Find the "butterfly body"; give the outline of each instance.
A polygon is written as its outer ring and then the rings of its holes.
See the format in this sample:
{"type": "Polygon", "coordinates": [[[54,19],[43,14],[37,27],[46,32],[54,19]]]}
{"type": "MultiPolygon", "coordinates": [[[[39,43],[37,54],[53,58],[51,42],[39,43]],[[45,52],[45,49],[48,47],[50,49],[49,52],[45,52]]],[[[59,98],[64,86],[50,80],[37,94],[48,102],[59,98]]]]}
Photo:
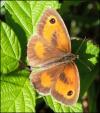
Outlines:
{"type": "Polygon", "coordinates": [[[71,53],[65,53],[64,55],[60,56],[59,56],[56,58],[43,63],[44,64],[40,65],[40,67],[47,68],[49,68],[53,66],[54,65],[55,66],[63,64],[67,64],[74,61],[79,57],[71,53]]]}
{"type": "Polygon", "coordinates": [[[44,69],[38,72],[34,73],[32,72],[30,76],[30,78],[31,82],[36,90],[41,94],[45,95],[50,94],[59,102],[67,105],[71,105],[77,102],[79,96],[80,86],[79,73],[76,65],[74,62],[74,61],[78,56],[71,53],[71,43],[69,35],[64,23],[62,19],[58,13],[53,9],[49,8],[50,9],[45,10],[42,17],[41,18],[37,28],[37,34],[35,35],[29,40],[27,48],[27,54],[29,63],[33,68],[38,66],[44,68],[44,69]]]}

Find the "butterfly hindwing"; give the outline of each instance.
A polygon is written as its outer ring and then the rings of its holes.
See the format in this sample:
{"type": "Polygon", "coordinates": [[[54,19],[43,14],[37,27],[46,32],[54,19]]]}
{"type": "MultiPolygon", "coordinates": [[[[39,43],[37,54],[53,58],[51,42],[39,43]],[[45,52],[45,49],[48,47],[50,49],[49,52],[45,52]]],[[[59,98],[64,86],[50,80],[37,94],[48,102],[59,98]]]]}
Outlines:
{"type": "Polygon", "coordinates": [[[30,76],[30,77],[31,82],[35,88],[39,93],[46,94],[50,93],[50,91],[56,81],[57,77],[59,74],[60,73],[63,71],[64,67],[64,65],[59,65],[61,66],[55,66],[51,68],[44,70],[41,71],[35,74],[32,72],[30,76]]]}
{"type": "Polygon", "coordinates": [[[80,84],[79,77],[79,73],[77,67],[75,63],[69,63],[68,65],[67,63],[62,73],[60,73],[58,79],[57,77],[56,81],[51,90],[51,95],[57,100],[65,104],[70,105],[76,102],[79,96],[80,84]]]}

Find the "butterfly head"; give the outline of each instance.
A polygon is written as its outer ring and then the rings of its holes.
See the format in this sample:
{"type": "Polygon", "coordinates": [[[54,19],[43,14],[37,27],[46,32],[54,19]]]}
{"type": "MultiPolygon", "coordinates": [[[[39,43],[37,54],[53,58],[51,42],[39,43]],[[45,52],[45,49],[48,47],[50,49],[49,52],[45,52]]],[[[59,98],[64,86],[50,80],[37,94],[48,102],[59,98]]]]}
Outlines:
{"type": "Polygon", "coordinates": [[[79,55],[76,55],[71,53],[67,53],[62,59],[64,61],[68,63],[69,61],[69,63],[74,61],[79,58],[79,55]]]}

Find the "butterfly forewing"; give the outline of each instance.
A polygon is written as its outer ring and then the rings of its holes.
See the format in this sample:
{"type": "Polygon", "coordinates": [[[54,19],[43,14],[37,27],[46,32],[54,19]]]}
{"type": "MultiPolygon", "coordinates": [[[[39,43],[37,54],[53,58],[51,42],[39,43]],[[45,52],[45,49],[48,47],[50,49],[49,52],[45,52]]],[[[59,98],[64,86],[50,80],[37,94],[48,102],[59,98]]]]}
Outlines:
{"type": "Polygon", "coordinates": [[[58,13],[57,12],[57,11],[50,8],[48,9],[44,12],[42,17],[41,18],[39,23],[38,26],[37,30],[39,35],[43,37],[46,41],[52,43],[56,45],[56,48],[60,49],[62,51],[69,52],[71,51],[71,47],[70,38],[66,27],[65,26],[65,25],[62,19],[58,13]]]}
{"type": "Polygon", "coordinates": [[[59,57],[62,57],[65,53],[70,52],[71,52],[71,45],[69,35],[66,27],[65,26],[63,21],[57,12],[57,11],[54,10],[49,8],[49,9],[46,10],[43,14],[43,16],[42,16],[38,25],[37,31],[37,35],[36,36],[32,36],[28,43],[27,49],[27,53],[29,64],[33,67],[37,65],[43,65],[43,63],[47,62],[48,60],[48,62],[52,60],[54,60],[59,57]],[[56,23],[52,24],[53,22],[50,21],[50,19],[56,23]],[[55,20],[52,20],[53,19],[55,20]]]}
{"type": "Polygon", "coordinates": [[[41,66],[47,63],[55,61],[55,59],[56,59],[63,56],[65,53],[62,51],[61,51],[55,47],[56,46],[52,44],[52,45],[46,42],[45,40],[41,39],[41,37],[37,35],[35,36],[33,36],[30,40],[28,44],[27,51],[27,55],[30,66],[34,67],[41,66]]]}

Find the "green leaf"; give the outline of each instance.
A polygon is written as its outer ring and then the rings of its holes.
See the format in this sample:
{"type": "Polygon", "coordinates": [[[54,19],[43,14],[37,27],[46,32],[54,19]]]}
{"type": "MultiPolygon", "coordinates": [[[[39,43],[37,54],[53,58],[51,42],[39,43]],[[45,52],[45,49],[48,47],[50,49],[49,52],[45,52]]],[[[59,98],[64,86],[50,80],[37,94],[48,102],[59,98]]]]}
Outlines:
{"type": "Polygon", "coordinates": [[[16,35],[15,34],[11,28],[6,24],[2,22],[1,23],[1,34],[0,32],[1,36],[1,72],[3,73],[7,73],[13,71],[19,66],[19,62],[21,54],[21,52],[19,42],[16,35]]]}
{"type": "Polygon", "coordinates": [[[35,112],[35,93],[33,89],[30,84],[29,79],[29,72],[28,72],[25,70],[17,72],[13,72],[7,75],[2,75],[1,78],[1,112],[35,112]]]}
{"type": "Polygon", "coordinates": [[[1,3],[0,8],[4,6],[5,5],[5,1],[1,1],[0,5],[1,3]]]}
{"type": "Polygon", "coordinates": [[[44,98],[46,102],[51,108],[51,110],[52,108],[54,112],[62,112],[60,113],[65,112],[69,112],[67,113],[72,112],[74,113],[75,112],[83,112],[82,105],[81,103],[76,103],[76,104],[72,106],[67,106],[66,104],[66,106],[57,102],[58,101],[54,100],[55,99],[50,96],[47,96],[44,98]]]}
{"type": "Polygon", "coordinates": [[[50,1],[6,1],[6,8],[12,16],[15,22],[19,24],[24,30],[26,34],[27,38],[29,38],[34,32],[35,34],[36,26],[44,10],[49,7],[57,9],[59,6],[59,5],[58,1],[54,1],[52,0],[50,1]]]}

